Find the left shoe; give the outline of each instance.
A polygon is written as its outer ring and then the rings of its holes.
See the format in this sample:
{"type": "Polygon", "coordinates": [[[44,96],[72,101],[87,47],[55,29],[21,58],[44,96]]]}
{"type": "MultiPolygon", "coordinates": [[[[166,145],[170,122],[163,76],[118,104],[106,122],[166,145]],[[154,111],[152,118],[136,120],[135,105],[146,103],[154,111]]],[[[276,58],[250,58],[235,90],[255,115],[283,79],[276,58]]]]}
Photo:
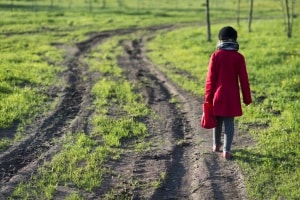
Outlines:
{"type": "Polygon", "coordinates": [[[214,153],[215,152],[219,152],[220,150],[220,146],[214,145],[213,148],[214,153]]]}

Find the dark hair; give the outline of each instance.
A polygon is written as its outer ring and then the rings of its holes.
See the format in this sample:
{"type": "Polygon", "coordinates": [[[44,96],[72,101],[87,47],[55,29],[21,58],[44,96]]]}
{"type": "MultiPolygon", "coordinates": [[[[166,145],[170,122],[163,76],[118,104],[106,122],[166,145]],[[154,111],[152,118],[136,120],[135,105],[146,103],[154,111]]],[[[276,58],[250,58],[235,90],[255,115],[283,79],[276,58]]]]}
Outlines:
{"type": "Polygon", "coordinates": [[[223,27],[219,32],[219,36],[218,34],[219,40],[227,40],[231,39],[235,41],[237,40],[237,31],[233,28],[230,26],[227,26],[223,27]]]}

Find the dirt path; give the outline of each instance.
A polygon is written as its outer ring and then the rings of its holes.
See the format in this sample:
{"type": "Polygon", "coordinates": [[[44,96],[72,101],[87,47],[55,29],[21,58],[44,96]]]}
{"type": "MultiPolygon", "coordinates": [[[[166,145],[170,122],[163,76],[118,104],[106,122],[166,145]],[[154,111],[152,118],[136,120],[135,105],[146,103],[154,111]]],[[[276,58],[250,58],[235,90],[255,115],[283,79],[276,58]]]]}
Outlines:
{"type": "MultiPolygon", "coordinates": [[[[153,145],[150,151],[138,153],[129,147],[125,150],[126,154],[120,160],[107,163],[107,167],[113,169],[111,173],[105,177],[104,184],[92,193],[83,193],[84,199],[103,199],[104,195],[112,190],[116,192],[115,199],[126,197],[134,199],[151,199],[155,200],[172,199],[246,199],[242,176],[238,167],[233,160],[227,162],[221,158],[219,153],[211,153],[211,131],[199,128],[199,118],[202,112],[201,107],[202,98],[190,94],[180,89],[173,83],[151,63],[147,57],[147,53],[144,47],[149,37],[155,35],[155,31],[164,29],[169,30],[176,28],[172,26],[158,26],[148,28],[149,35],[132,41],[123,41],[119,44],[124,48],[125,55],[118,58],[118,64],[125,72],[127,79],[137,85],[147,104],[155,112],[157,117],[150,117],[144,120],[148,127],[150,135],[146,140],[153,145]],[[171,103],[171,98],[176,98],[179,103],[171,103]],[[160,185],[153,185],[156,181],[160,185]]],[[[87,108],[90,104],[90,92],[95,74],[91,74],[81,60],[86,53],[106,39],[113,36],[134,33],[137,29],[126,29],[96,33],[88,40],[77,44],[77,48],[61,46],[60,48],[70,48],[64,62],[69,67],[64,74],[65,79],[70,87],[57,89],[61,97],[58,107],[48,115],[39,119],[28,128],[27,132],[29,136],[0,155],[0,172],[1,182],[0,199],[4,198],[9,195],[16,184],[28,178],[36,170],[37,166],[52,155],[59,151],[60,146],[52,143],[53,137],[61,137],[68,132],[84,131],[89,133],[89,125],[85,119],[89,118],[92,112],[87,108]],[[87,82],[82,80],[83,75],[89,78],[87,82]]],[[[59,187],[55,199],[63,199],[72,189],[64,187],[59,187]]],[[[241,140],[240,136],[236,135],[235,142],[241,140]]]]}
{"type": "MultiPolygon", "coordinates": [[[[167,166],[167,178],[161,188],[154,191],[151,199],[246,199],[242,177],[236,164],[232,161],[226,161],[220,157],[220,153],[215,153],[211,152],[212,147],[211,142],[211,131],[203,129],[199,127],[199,117],[202,113],[201,106],[202,99],[192,95],[180,89],[174,84],[147,59],[145,50],[143,46],[147,38],[143,38],[138,40],[124,42],[123,45],[128,54],[127,57],[120,59],[120,66],[126,69],[128,73],[127,79],[139,82],[144,81],[147,77],[146,93],[143,95],[148,99],[152,99],[152,101],[147,103],[161,116],[162,124],[170,124],[170,126],[160,127],[161,132],[160,136],[170,140],[169,149],[173,149],[165,161],[167,166]],[[179,108],[170,106],[170,97],[174,97],[179,100],[180,104],[179,108]],[[169,106],[169,110],[165,108],[169,106]]],[[[163,153],[166,150],[161,149],[163,153]]]]}

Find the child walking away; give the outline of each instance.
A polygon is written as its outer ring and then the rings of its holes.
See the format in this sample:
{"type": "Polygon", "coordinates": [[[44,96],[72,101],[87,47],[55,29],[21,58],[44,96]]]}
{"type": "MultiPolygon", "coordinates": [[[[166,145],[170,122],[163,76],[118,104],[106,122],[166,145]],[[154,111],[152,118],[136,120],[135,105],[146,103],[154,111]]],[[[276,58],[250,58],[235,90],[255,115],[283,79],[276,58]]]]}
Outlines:
{"type": "Polygon", "coordinates": [[[231,156],[230,152],[234,134],[234,117],[240,116],[242,115],[242,111],[240,95],[240,87],[242,93],[244,105],[248,105],[252,102],[248,76],[244,56],[238,52],[239,48],[239,45],[237,41],[237,31],[233,28],[229,26],[225,26],[219,32],[219,42],[217,46],[217,50],[213,52],[210,58],[206,80],[205,93],[205,101],[213,105],[213,112],[217,119],[217,126],[213,130],[213,151],[220,152],[221,144],[221,138],[222,128],[224,124],[224,143],[222,157],[229,160],[231,156]]]}

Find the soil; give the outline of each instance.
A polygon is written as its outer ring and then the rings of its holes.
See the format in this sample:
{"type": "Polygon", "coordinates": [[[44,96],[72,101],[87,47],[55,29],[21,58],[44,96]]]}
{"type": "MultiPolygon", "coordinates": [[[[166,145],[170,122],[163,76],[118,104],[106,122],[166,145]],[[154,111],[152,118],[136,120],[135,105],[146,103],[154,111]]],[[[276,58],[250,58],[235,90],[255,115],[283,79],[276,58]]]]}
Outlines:
{"type": "MultiPolygon", "coordinates": [[[[152,144],[151,151],[135,152],[130,145],[124,145],[125,155],[118,160],[109,162],[105,165],[113,171],[104,178],[103,184],[91,193],[79,191],[85,199],[104,199],[104,194],[115,191],[115,199],[122,199],[126,196],[130,199],[151,199],[155,200],[188,199],[198,200],[207,199],[247,199],[242,173],[234,159],[226,160],[221,157],[221,152],[212,152],[212,131],[200,128],[199,122],[202,111],[201,105],[203,101],[202,97],[196,96],[183,90],[165,76],[147,57],[147,50],[145,46],[158,30],[169,31],[179,27],[171,26],[155,26],[143,29],[149,34],[135,40],[120,41],[119,45],[124,48],[124,55],[117,58],[118,64],[123,70],[128,80],[137,85],[137,91],[143,95],[146,104],[155,112],[158,117],[141,119],[147,125],[150,135],[145,139],[152,144]],[[150,184],[161,179],[161,184],[157,186],[150,184]],[[170,98],[176,98],[178,103],[171,103],[170,98]]],[[[56,108],[43,116],[41,116],[26,129],[26,138],[0,154],[0,199],[8,198],[16,184],[29,178],[36,170],[38,166],[60,150],[60,144],[54,143],[52,139],[62,137],[68,132],[84,131],[87,135],[92,128],[88,120],[92,115],[90,90],[95,81],[99,79],[99,74],[89,72],[89,67],[81,61],[89,51],[110,37],[137,32],[142,29],[133,28],[108,31],[91,34],[89,39],[73,46],[67,46],[63,44],[53,44],[60,48],[65,48],[67,52],[64,64],[68,69],[62,75],[68,86],[64,88],[51,88],[48,96],[59,100],[56,108]],[[82,77],[88,77],[84,81],[82,77]]],[[[246,146],[251,139],[247,133],[237,131],[234,139],[233,148],[246,146]]],[[[57,188],[54,199],[63,199],[72,192],[79,190],[71,186],[62,185],[57,188]]],[[[6,130],[0,130],[0,136],[14,133],[16,129],[6,130]]]]}

